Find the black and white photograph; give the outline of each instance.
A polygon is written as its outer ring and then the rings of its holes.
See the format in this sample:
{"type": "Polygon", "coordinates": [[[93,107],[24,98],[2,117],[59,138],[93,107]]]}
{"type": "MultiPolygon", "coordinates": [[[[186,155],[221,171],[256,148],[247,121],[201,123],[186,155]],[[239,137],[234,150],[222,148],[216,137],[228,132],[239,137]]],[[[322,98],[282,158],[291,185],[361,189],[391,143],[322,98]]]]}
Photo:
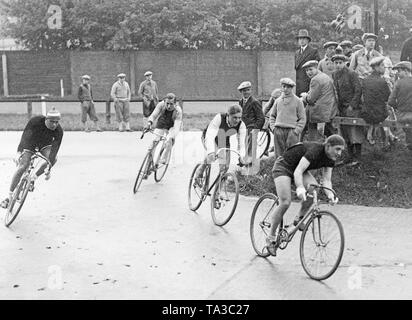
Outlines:
{"type": "Polygon", "coordinates": [[[134,300],[161,303],[149,312],[156,318],[186,318],[232,316],[247,318],[256,310],[252,301],[309,300],[412,300],[412,27],[412,0],[0,0],[0,300],[134,300]]]}

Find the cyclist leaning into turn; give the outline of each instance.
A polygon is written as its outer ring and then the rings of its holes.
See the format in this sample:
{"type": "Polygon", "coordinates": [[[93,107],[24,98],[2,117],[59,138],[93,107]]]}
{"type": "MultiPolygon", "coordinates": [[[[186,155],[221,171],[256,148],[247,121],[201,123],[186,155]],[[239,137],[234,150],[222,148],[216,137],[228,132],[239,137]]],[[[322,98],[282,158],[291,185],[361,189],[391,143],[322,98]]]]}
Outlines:
{"type": "MultiPolygon", "coordinates": [[[[29,120],[23,132],[20,143],[17,150],[18,167],[13,176],[9,193],[9,197],[3,200],[0,205],[3,208],[7,208],[11,197],[22,176],[30,164],[31,157],[36,151],[37,148],[41,154],[50,160],[52,166],[55,164],[58,151],[59,150],[63,135],[63,130],[59,123],[61,116],[59,112],[53,107],[47,114],[46,116],[35,116],[29,120]]],[[[47,166],[47,163],[43,163],[34,176],[29,187],[29,191],[34,191],[34,181],[42,174],[43,174],[47,166]]],[[[50,179],[50,172],[46,172],[46,180],[50,179]]]]}
{"type": "MultiPolygon", "coordinates": [[[[238,105],[233,105],[228,108],[226,113],[218,113],[203,131],[201,139],[203,145],[206,150],[206,157],[203,164],[198,169],[195,180],[198,186],[202,188],[202,176],[206,166],[215,161],[217,148],[230,148],[230,136],[237,134],[238,147],[238,151],[241,156],[239,160],[242,164],[246,155],[245,141],[247,132],[246,127],[242,119],[242,108],[238,105]]],[[[226,171],[230,163],[230,151],[227,151],[225,157],[225,163],[220,165],[220,171],[226,171]]]]}
{"type": "MultiPolygon", "coordinates": [[[[345,145],[345,140],[340,136],[335,134],[328,137],[324,143],[314,142],[301,142],[294,145],[287,149],[284,154],[276,159],[273,169],[273,173],[276,190],[279,200],[279,206],[276,208],[272,218],[270,231],[266,240],[269,253],[275,253],[276,241],[276,231],[291,203],[291,186],[293,181],[296,186],[296,194],[302,201],[302,205],[299,213],[295,218],[293,224],[296,226],[313,203],[313,198],[306,198],[306,194],[307,190],[311,192],[310,184],[318,184],[316,180],[309,171],[310,170],[322,168],[322,185],[328,188],[332,188],[332,184],[331,180],[332,174],[332,170],[338,157],[340,157],[345,145]]],[[[334,194],[328,190],[324,190],[329,200],[333,203],[337,203],[338,199],[334,199],[334,194]]],[[[303,231],[303,225],[299,228],[303,231]]]]}
{"type": "MultiPolygon", "coordinates": [[[[164,152],[159,162],[164,164],[166,162],[174,144],[176,137],[181,129],[182,123],[182,116],[183,114],[181,106],[178,105],[176,101],[176,97],[174,93],[168,93],[163,101],[159,102],[154,110],[148,119],[148,124],[144,128],[144,130],[150,130],[155,122],[155,128],[154,133],[160,135],[167,134],[165,143],[166,145],[166,152],[164,152]]],[[[153,153],[160,139],[157,135],[148,149],[153,153]]],[[[143,179],[147,179],[146,175],[143,179]]]]}

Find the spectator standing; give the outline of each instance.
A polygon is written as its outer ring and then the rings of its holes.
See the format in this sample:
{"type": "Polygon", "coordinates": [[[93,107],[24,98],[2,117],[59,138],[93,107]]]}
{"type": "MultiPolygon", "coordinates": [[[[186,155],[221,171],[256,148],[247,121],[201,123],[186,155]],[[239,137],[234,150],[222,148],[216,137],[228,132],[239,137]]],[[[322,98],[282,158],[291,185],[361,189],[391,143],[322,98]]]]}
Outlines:
{"type": "Polygon", "coordinates": [[[242,108],[242,120],[245,124],[247,129],[247,136],[246,140],[247,148],[247,153],[250,161],[254,160],[253,156],[256,155],[257,139],[257,135],[259,130],[263,128],[265,121],[265,117],[263,113],[261,102],[252,96],[252,85],[250,81],[246,81],[241,83],[237,89],[241,93],[242,97],[239,101],[239,104],[242,108]]]}
{"type": "Polygon", "coordinates": [[[98,118],[96,114],[90,82],[90,75],[82,75],[82,82],[79,87],[78,92],[78,98],[80,102],[81,108],[81,121],[83,124],[85,132],[90,132],[90,129],[88,125],[87,116],[89,116],[90,120],[94,122],[95,124],[96,131],[101,132],[101,130],[98,124],[98,118]]]}
{"type": "Polygon", "coordinates": [[[344,54],[347,58],[347,60],[346,65],[349,67],[352,54],[353,50],[352,49],[352,42],[349,40],[344,40],[338,45],[342,48],[343,52],[343,56],[344,54]]]}
{"type": "Polygon", "coordinates": [[[302,100],[297,97],[293,92],[293,89],[296,85],[294,81],[288,78],[282,78],[280,82],[283,94],[278,98],[276,100],[270,114],[270,127],[274,135],[275,157],[276,158],[282,155],[287,148],[299,142],[300,136],[306,124],[306,112],[302,100]]]}
{"type": "Polygon", "coordinates": [[[325,43],[323,47],[326,50],[325,57],[319,62],[318,69],[332,78],[332,73],[335,71],[334,64],[331,59],[335,54],[335,51],[338,46],[338,42],[330,41],[325,43]]]}
{"type": "Polygon", "coordinates": [[[118,80],[113,85],[111,91],[111,97],[114,101],[115,108],[116,114],[116,118],[119,124],[119,131],[122,132],[125,130],[127,131],[131,131],[130,124],[130,105],[131,93],[129,85],[125,80],[126,75],[123,72],[117,75],[118,80]]]}
{"type": "MultiPolygon", "coordinates": [[[[353,117],[357,118],[360,116],[361,108],[361,103],[362,87],[357,73],[346,66],[347,58],[345,55],[336,55],[331,58],[335,65],[336,70],[333,74],[333,79],[336,90],[338,102],[338,109],[340,116],[347,117],[353,117]]],[[[342,135],[346,143],[349,157],[343,161],[351,166],[359,163],[361,155],[362,143],[364,142],[365,134],[364,128],[360,126],[345,125],[341,125],[342,135]]]]}
{"type": "Polygon", "coordinates": [[[296,95],[299,97],[302,92],[307,92],[309,89],[310,79],[307,75],[303,67],[305,63],[311,60],[315,60],[320,61],[320,56],[318,50],[314,48],[309,44],[312,40],[307,30],[303,29],[299,31],[296,37],[300,48],[295,52],[295,59],[296,81],[296,95]]]}
{"type": "Polygon", "coordinates": [[[309,78],[311,79],[310,84],[309,92],[301,94],[303,102],[307,104],[308,112],[308,141],[323,141],[325,136],[328,136],[336,132],[331,122],[337,113],[337,104],[333,80],[324,73],[318,70],[318,61],[314,60],[305,63],[303,67],[306,71],[309,78]]]}
{"type": "MultiPolygon", "coordinates": [[[[396,111],[397,115],[397,119],[399,122],[408,123],[412,125],[412,63],[408,61],[402,61],[397,63],[393,68],[397,74],[398,79],[395,83],[394,88],[389,98],[388,102],[389,106],[393,107],[396,111]]],[[[412,150],[412,128],[404,128],[406,136],[406,143],[409,150],[412,150]]]]}
{"type": "MultiPolygon", "coordinates": [[[[412,62],[412,36],[408,38],[407,38],[402,45],[400,61],[407,61],[412,62]]],[[[412,35],[412,25],[409,31],[411,35],[412,35]]]]}
{"type": "Polygon", "coordinates": [[[372,72],[372,68],[370,66],[370,61],[375,58],[382,56],[375,48],[377,37],[374,33],[365,33],[362,37],[362,41],[364,42],[364,48],[355,52],[352,56],[349,68],[357,72],[360,79],[365,79],[372,72]]]}
{"type": "Polygon", "coordinates": [[[384,62],[384,56],[374,57],[370,62],[370,65],[372,69],[372,73],[363,80],[362,85],[363,98],[364,104],[361,116],[370,126],[367,133],[367,138],[370,144],[376,144],[373,135],[375,129],[375,125],[384,121],[389,114],[388,112],[387,103],[390,93],[389,87],[383,76],[385,71],[384,62]]]}
{"type": "Polygon", "coordinates": [[[143,99],[142,104],[142,108],[144,121],[144,125],[146,125],[147,119],[152,113],[158,103],[158,89],[157,84],[153,79],[152,81],[153,74],[151,71],[147,71],[144,75],[146,79],[142,82],[140,84],[138,91],[138,95],[143,99]]]}

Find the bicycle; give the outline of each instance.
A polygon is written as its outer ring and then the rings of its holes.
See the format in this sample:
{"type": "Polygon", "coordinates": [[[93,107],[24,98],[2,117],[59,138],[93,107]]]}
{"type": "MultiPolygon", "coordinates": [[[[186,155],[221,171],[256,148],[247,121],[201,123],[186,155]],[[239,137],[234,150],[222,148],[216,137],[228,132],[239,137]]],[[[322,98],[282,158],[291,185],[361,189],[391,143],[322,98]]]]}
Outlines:
{"type": "Polygon", "coordinates": [[[51,166],[52,166],[48,158],[44,157],[41,153],[37,151],[31,157],[30,163],[28,167],[22,176],[20,180],[13,193],[7,208],[4,222],[6,227],[8,227],[14,222],[22,208],[27,196],[31,182],[35,173],[35,159],[39,158],[47,162],[47,166],[45,171],[50,173],[51,166]]]}
{"type": "MultiPolygon", "coordinates": [[[[211,166],[207,165],[201,178],[202,182],[199,186],[195,180],[197,170],[203,163],[199,163],[194,168],[190,179],[188,191],[188,201],[190,210],[196,211],[206,199],[207,196],[211,196],[211,214],[214,224],[218,226],[223,226],[229,222],[235,211],[237,206],[239,195],[239,184],[235,174],[227,171],[228,168],[219,171],[219,174],[211,185],[209,187],[211,166]],[[230,202],[232,202],[232,207],[228,206],[230,202]],[[232,201],[230,199],[230,197],[234,197],[232,201]],[[214,187],[212,195],[211,192],[214,187]]],[[[228,148],[219,148],[216,153],[215,160],[219,158],[219,154],[227,151],[236,153],[240,159],[240,154],[237,152],[228,148]]],[[[239,161],[238,166],[244,166],[239,161]]]]}
{"type": "Polygon", "coordinates": [[[150,132],[160,138],[160,141],[155,141],[152,149],[148,151],[145,157],[137,175],[133,189],[134,194],[136,194],[141,184],[143,179],[148,177],[154,171],[154,179],[156,182],[160,182],[164,176],[166,172],[170,161],[171,153],[170,151],[165,162],[166,163],[159,163],[159,161],[163,155],[164,152],[166,152],[166,146],[165,142],[166,138],[166,135],[161,135],[154,132],[154,129],[143,130],[143,132],[140,139],[143,139],[144,135],[148,132],[150,132]],[[155,162],[153,158],[154,152],[159,142],[163,143],[162,144],[159,154],[155,162]]]}
{"type": "MultiPolygon", "coordinates": [[[[300,259],[303,269],[310,278],[317,280],[324,280],[330,277],[337,269],[341,261],[344,249],[344,234],[342,224],[335,215],[330,212],[325,210],[321,210],[319,206],[322,202],[318,199],[317,189],[324,189],[332,191],[336,199],[336,194],[334,190],[318,185],[309,185],[315,188],[312,195],[308,193],[308,197],[313,197],[313,204],[298,224],[288,231],[290,227],[285,225],[283,219],[277,230],[275,248],[284,250],[292,240],[298,229],[303,229],[300,241],[300,259]],[[336,243],[335,254],[326,253],[326,248],[331,246],[336,243]],[[330,229],[332,236],[336,236],[337,240],[329,239],[327,233],[330,229]],[[334,257],[332,263],[327,264],[326,260],[330,257],[334,257]],[[311,255],[311,241],[313,240],[314,255],[311,255]],[[326,271],[321,273],[321,268],[326,271]],[[316,263],[316,259],[321,260],[316,263]]],[[[271,225],[271,217],[275,208],[279,203],[277,196],[271,193],[267,193],[260,197],[255,206],[252,213],[250,225],[250,234],[253,248],[258,255],[262,257],[267,257],[272,254],[267,249],[266,241],[271,225]]]]}

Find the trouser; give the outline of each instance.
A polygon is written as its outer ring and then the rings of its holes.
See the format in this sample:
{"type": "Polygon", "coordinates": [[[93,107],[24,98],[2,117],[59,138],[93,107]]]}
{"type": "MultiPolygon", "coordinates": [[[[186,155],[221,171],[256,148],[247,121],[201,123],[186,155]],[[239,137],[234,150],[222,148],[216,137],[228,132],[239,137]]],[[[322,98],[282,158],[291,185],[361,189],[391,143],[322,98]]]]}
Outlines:
{"type": "Polygon", "coordinates": [[[116,120],[120,123],[121,122],[129,122],[130,116],[130,106],[129,101],[118,101],[115,103],[116,120]]]}
{"type": "Polygon", "coordinates": [[[291,146],[299,142],[300,135],[295,133],[295,129],[294,128],[290,128],[274,127],[274,132],[273,130],[274,138],[275,154],[275,158],[279,157],[279,156],[283,155],[284,151],[291,146]]]}
{"type": "Polygon", "coordinates": [[[87,118],[88,115],[91,121],[97,122],[98,120],[98,118],[96,114],[94,103],[91,101],[83,101],[81,104],[81,122],[86,124],[87,118]]]}
{"type": "MultiPolygon", "coordinates": [[[[13,176],[12,181],[10,187],[10,192],[13,192],[16,187],[25,171],[27,170],[30,164],[31,160],[31,158],[34,152],[30,150],[24,149],[24,150],[19,160],[18,168],[17,169],[13,176]]],[[[49,159],[50,154],[51,150],[51,146],[46,146],[40,150],[40,153],[44,156],[49,159]]],[[[37,178],[38,177],[44,173],[45,168],[47,167],[47,163],[42,163],[40,167],[38,169],[36,173],[37,178]]],[[[56,162],[54,158],[52,164],[53,166],[55,162],[56,162]]]]}
{"type": "Polygon", "coordinates": [[[357,143],[353,144],[349,143],[347,145],[348,155],[350,160],[360,160],[361,156],[362,146],[362,144],[357,143]]]}
{"type": "Polygon", "coordinates": [[[333,134],[337,133],[337,129],[333,127],[332,122],[327,122],[325,123],[308,123],[308,141],[314,141],[323,142],[326,135],[327,138],[328,137],[333,134]]]}
{"type": "MultiPolygon", "coordinates": [[[[165,151],[162,156],[162,160],[168,159],[170,153],[175,142],[175,137],[173,138],[170,137],[171,133],[173,133],[174,129],[173,127],[169,129],[162,129],[158,128],[154,129],[154,133],[156,134],[163,135],[167,135],[167,137],[164,143],[165,143],[165,151]]],[[[160,137],[156,135],[155,138],[149,148],[152,152],[153,157],[154,159],[154,154],[157,146],[160,140],[160,137]]]]}
{"type": "Polygon", "coordinates": [[[255,158],[256,160],[257,142],[258,134],[260,130],[261,129],[248,129],[248,133],[246,137],[247,155],[250,160],[252,160],[248,162],[254,162],[255,158]]]}

